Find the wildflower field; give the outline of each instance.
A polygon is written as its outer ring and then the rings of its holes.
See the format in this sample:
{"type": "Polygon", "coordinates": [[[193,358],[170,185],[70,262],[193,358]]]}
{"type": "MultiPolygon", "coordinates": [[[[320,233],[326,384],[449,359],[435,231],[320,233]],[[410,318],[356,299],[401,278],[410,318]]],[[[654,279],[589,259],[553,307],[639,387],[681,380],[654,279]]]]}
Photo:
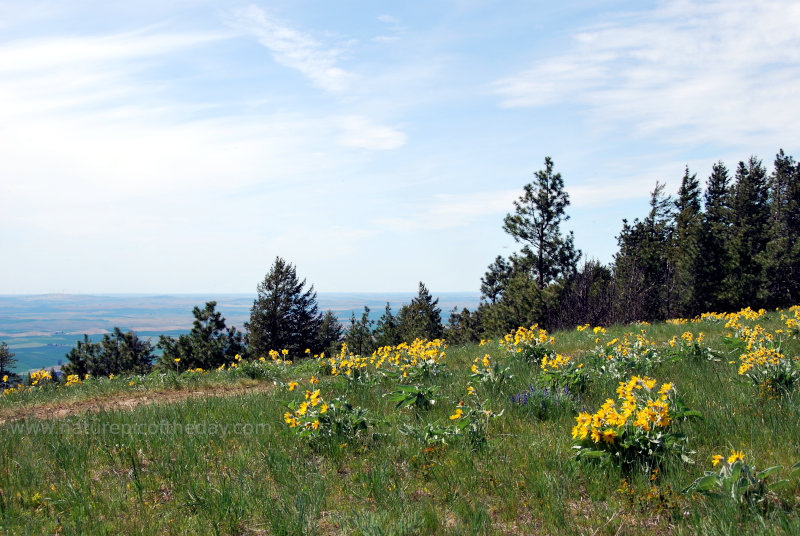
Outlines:
{"type": "Polygon", "coordinates": [[[438,339],[386,347],[366,356],[352,355],[345,346],[337,356],[288,355],[278,350],[254,361],[238,359],[214,371],[184,370],[176,359],[174,372],[140,376],[100,378],[70,376],[59,383],[45,372],[35,374],[35,385],[7,388],[0,399],[0,529],[5,534],[636,534],[800,534],[800,306],[784,310],[710,314],[653,325],[583,326],[553,334],[528,325],[497,339],[455,348],[438,339]],[[133,399],[148,401],[121,408],[109,402],[133,399]]]}

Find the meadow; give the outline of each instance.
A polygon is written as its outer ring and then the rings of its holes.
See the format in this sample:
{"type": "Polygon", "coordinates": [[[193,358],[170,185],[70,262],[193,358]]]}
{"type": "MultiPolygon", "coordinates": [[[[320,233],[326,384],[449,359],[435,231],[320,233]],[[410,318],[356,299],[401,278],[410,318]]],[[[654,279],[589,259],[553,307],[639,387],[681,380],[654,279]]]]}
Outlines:
{"type": "Polygon", "coordinates": [[[6,390],[0,399],[0,526],[5,534],[599,534],[800,534],[800,444],[799,307],[783,310],[736,313],[622,326],[585,326],[550,334],[536,327],[522,328],[502,338],[453,348],[442,341],[422,341],[379,350],[374,355],[290,356],[278,351],[252,362],[237,360],[214,371],[184,370],[178,360],[172,373],[106,378],[69,378],[59,385],[42,373],[35,386],[6,390]],[[113,401],[147,400],[122,408],[113,401]]]}

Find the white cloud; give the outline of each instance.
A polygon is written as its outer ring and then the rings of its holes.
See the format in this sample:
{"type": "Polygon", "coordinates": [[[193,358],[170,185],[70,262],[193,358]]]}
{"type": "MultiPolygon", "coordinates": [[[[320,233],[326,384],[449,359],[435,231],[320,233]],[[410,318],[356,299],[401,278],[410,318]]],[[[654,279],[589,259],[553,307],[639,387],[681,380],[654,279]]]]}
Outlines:
{"type": "Polygon", "coordinates": [[[375,221],[376,225],[391,231],[430,230],[437,230],[464,227],[481,218],[492,215],[507,213],[513,209],[513,201],[518,198],[521,193],[517,190],[503,190],[499,191],[479,192],[463,194],[437,194],[404,211],[408,216],[397,216],[382,218],[375,221]]]}
{"type": "Polygon", "coordinates": [[[377,20],[384,23],[391,24],[397,24],[401,21],[399,19],[391,15],[386,14],[382,14],[377,16],[377,20]]]}
{"type": "Polygon", "coordinates": [[[678,2],[665,2],[651,12],[618,15],[616,19],[574,34],[572,46],[565,53],[535,61],[532,66],[514,75],[496,81],[492,86],[504,107],[538,107],[564,103],[585,106],[592,121],[601,128],[630,129],[640,136],[662,136],[675,143],[728,143],[748,145],[766,138],[777,144],[800,137],[800,109],[794,102],[800,89],[800,4],[792,1],[769,1],[753,2],[749,0],[704,2],[685,0],[678,2]]]}
{"type": "Polygon", "coordinates": [[[275,61],[285,66],[299,71],[308,78],[319,88],[331,92],[341,92],[349,88],[354,78],[353,74],[337,65],[342,54],[342,50],[326,46],[307,34],[286,25],[269,16],[265,11],[254,5],[236,11],[232,23],[236,27],[256,36],[261,44],[270,50],[275,61]]]}
{"type": "Polygon", "coordinates": [[[337,138],[338,143],[346,147],[359,149],[382,150],[398,149],[406,144],[406,135],[402,132],[389,127],[375,124],[366,117],[358,116],[346,116],[339,120],[340,133],[337,138]]]}

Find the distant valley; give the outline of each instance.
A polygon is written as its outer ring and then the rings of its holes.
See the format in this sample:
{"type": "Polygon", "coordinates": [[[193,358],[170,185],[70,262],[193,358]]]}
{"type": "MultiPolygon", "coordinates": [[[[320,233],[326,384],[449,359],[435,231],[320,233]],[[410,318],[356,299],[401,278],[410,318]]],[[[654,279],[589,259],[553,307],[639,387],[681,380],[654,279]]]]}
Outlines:
{"type": "MultiPolygon", "coordinates": [[[[193,322],[192,308],[213,300],[229,325],[242,329],[249,316],[254,297],[250,294],[135,295],[131,294],[101,295],[48,294],[44,295],[0,295],[0,340],[5,341],[16,355],[18,372],[56,366],[66,361],[65,355],[85,333],[96,341],[115,327],[136,331],[138,335],[156,341],[161,333],[175,337],[190,330],[193,322]]],[[[416,294],[410,293],[318,293],[319,311],[333,310],[343,324],[347,325],[353,312],[359,319],[366,304],[370,309],[370,317],[377,320],[384,311],[385,303],[390,302],[394,314],[416,294]]],[[[443,293],[438,295],[443,318],[446,322],[452,307],[476,307],[479,301],[479,293],[443,293]]]]}

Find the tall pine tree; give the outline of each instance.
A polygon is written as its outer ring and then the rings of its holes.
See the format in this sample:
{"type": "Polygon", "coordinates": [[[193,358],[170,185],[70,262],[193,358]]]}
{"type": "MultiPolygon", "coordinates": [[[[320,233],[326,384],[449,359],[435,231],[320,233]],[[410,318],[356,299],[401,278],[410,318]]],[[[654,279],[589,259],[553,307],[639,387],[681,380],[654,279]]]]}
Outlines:
{"type": "Polygon", "coordinates": [[[269,272],[257,288],[257,296],[251,309],[250,321],[245,324],[249,351],[253,358],[267,355],[270,350],[289,350],[291,356],[303,356],[306,348],[315,353],[323,350],[320,346],[319,333],[322,322],[322,316],[318,311],[316,296],[313,285],[305,291],[306,280],[299,280],[294,266],[278,256],[269,272]]]}
{"type": "Polygon", "coordinates": [[[762,279],[762,266],[760,259],[766,248],[768,240],[768,227],[770,215],[769,204],[769,185],[766,170],[759,159],[753,156],[746,162],[740,162],[736,170],[731,209],[731,219],[734,232],[730,241],[730,248],[732,264],[728,287],[729,297],[735,307],[746,306],[756,307],[763,303],[759,298],[762,279]]]}
{"type": "Polygon", "coordinates": [[[702,219],[700,197],[700,186],[696,174],[691,174],[687,165],[675,203],[675,228],[672,243],[672,263],[674,267],[674,275],[670,290],[675,296],[674,303],[676,304],[675,313],[681,316],[694,316],[700,313],[703,305],[699,300],[696,290],[697,283],[696,278],[699,266],[704,262],[700,254],[699,243],[702,219]]]}
{"type": "Polygon", "coordinates": [[[554,165],[551,157],[545,157],[545,170],[536,171],[533,182],[525,185],[523,195],[514,202],[515,211],[505,216],[503,229],[514,238],[516,242],[523,244],[523,250],[531,259],[532,274],[540,290],[561,277],[568,277],[575,273],[580,251],[575,248],[573,234],[561,235],[560,223],[567,220],[566,207],[570,205],[568,193],[564,190],[564,183],[560,173],[553,173],[554,165]]]}
{"type": "Polygon", "coordinates": [[[438,306],[438,298],[434,299],[424,284],[420,281],[418,295],[400,309],[397,318],[397,324],[401,339],[406,342],[411,342],[417,338],[433,340],[443,336],[443,326],[441,316],[441,310],[438,306]]]}
{"type": "Polygon", "coordinates": [[[762,296],[767,306],[782,306],[796,304],[800,298],[800,194],[800,166],[781,149],[776,156],[773,172],[770,177],[769,197],[770,205],[770,217],[768,227],[768,242],[761,258],[763,282],[762,296]]]}
{"type": "Polygon", "coordinates": [[[623,219],[623,228],[618,238],[619,250],[614,260],[614,277],[617,294],[615,315],[618,320],[625,322],[640,320],[652,320],[661,319],[673,315],[674,309],[669,290],[674,271],[668,254],[673,230],[672,220],[673,214],[673,203],[670,197],[665,195],[663,183],[658,182],[651,195],[649,215],[642,221],[635,219],[632,225],[623,219]]]}
{"type": "Polygon", "coordinates": [[[697,302],[707,311],[723,312],[731,308],[730,293],[726,287],[730,280],[731,261],[729,244],[732,233],[731,212],[731,191],[729,174],[725,164],[720,161],[712,165],[712,172],[707,180],[704,196],[704,207],[699,242],[699,247],[703,261],[697,267],[695,278],[695,289],[697,302]]]}

